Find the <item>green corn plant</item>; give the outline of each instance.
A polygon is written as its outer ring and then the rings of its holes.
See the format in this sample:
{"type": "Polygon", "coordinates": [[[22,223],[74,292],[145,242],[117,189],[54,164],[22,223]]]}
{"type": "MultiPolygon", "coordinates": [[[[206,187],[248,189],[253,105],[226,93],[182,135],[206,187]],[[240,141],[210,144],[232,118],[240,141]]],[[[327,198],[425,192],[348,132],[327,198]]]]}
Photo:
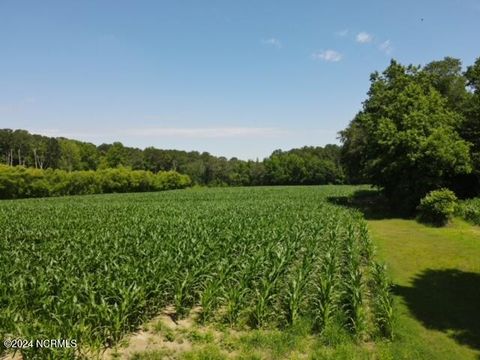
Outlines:
{"type": "Polygon", "coordinates": [[[362,220],[359,224],[359,231],[358,235],[361,248],[361,253],[363,264],[366,265],[370,262],[374,255],[374,248],[373,244],[369,235],[367,224],[362,220]]]}
{"type": "Polygon", "coordinates": [[[347,322],[347,326],[356,336],[361,337],[364,335],[367,327],[367,318],[365,300],[365,294],[366,290],[365,281],[362,269],[362,244],[359,240],[355,225],[351,220],[347,225],[343,244],[342,255],[342,306],[347,322]]]}
{"type": "Polygon", "coordinates": [[[391,283],[386,274],[386,266],[381,264],[375,263],[372,270],[373,284],[374,315],[381,335],[389,339],[394,339],[394,312],[393,297],[391,291],[391,283]]]}
{"type": "Polygon", "coordinates": [[[333,253],[327,252],[324,257],[323,261],[320,268],[320,275],[313,286],[315,290],[313,303],[314,309],[315,327],[317,331],[322,332],[327,327],[334,316],[338,306],[338,297],[337,288],[338,274],[337,276],[338,268],[337,259],[333,253]]]}
{"type": "Polygon", "coordinates": [[[274,249],[270,254],[271,260],[266,262],[266,264],[270,263],[272,267],[265,276],[260,279],[259,285],[256,290],[255,303],[254,309],[252,315],[253,325],[258,328],[263,327],[273,309],[271,305],[277,294],[275,292],[280,279],[284,273],[291,258],[292,254],[291,248],[279,247],[281,248],[274,249]]]}
{"type": "Polygon", "coordinates": [[[220,275],[216,274],[208,280],[201,295],[200,300],[200,304],[202,308],[200,315],[200,320],[205,323],[208,319],[212,317],[215,310],[221,300],[221,294],[223,290],[224,282],[228,273],[224,272],[220,275]]]}
{"type": "Polygon", "coordinates": [[[304,256],[301,265],[294,275],[288,280],[286,293],[284,301],[285,315],[287,324],[294,325],[300,316],[303,304],[307,296],[307,288],[309,284],[310,272],[311,274],[313,260],[313,256],[310,254],[304,256]]]}
{"type": "Polygon", "coordinates": [[[294,325],[298,319],[300,315],[302,303],[305,295],[304,290],[306,286],[305,278],[303,274],[299,273],[297,276],[292,278],[288,283],[287,291],[286,296],[286,305],[285,314],[286,320],[289,325],[294,325]]]}
{"type": "Polygon", "coordinates": [[[357,267],[350,270],[346,279],[345,290],[345,309],[348,321],[349,328],[358,336],[362,336],[366,328],[366,316],[364,302],[365,283],[364,283],[362,271],[357,267]]]}
{"type": "Polygon", "coordinates": [[[192,278],[191,272],[187,272],[183,277],[179,277],[175,286],[174,300],[175,310],[177,315],[181,318],[187,314],[191,306],[191,299],[189,293],[189,288],[191,284],[192,278]]]}
{"type": "Polygon", "coordinates": [[[200,297],[200,304],[202,309],[200,315],[200,319],[203,324],[212,316],[218,294],[217,293],[219,289],[220,284],[218,282],[211,280],[206,284],[204,289],[200,297]]]}
{"type": "Polygon", "coordinates": [[[252,270],[252,263],[249,265],[234,263],[231,268],[231,275],[227,280],[223,289],[223,294],[222,299],[226,304],[225,318],[230,325],[231,326],[237,322],[241,312],[247,304],[249,297],[251,293],[250,286],[253,280],[254,266],[252,270]]]}
{"type": "Polygon", "coordinates": [[[226,312],[225,316],[229,324],[232,325],[236,323],[239,317],[241,311],[246,302],[246,299],[248,295],[249,291],[247,287],[238,286],[230,286],[226,291],[225,297],[226,299],[226,312]]]}

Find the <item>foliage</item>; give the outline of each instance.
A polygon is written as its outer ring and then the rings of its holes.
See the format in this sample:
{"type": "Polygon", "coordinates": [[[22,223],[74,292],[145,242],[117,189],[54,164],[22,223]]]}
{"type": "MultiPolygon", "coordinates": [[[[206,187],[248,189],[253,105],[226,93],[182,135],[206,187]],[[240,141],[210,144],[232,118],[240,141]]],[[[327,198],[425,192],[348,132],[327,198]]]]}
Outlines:
{"type": "Polygon", "coordinates": [[[480,56],[474,64],[468,67],[465,74],[470,88],[473,92],[464,109],[465,116],[465,120],[460,130],[461,136],[472,144],[471,150],[472,158],[474,165],[474,180],[473,185],[476,191],[473,193],[476,195],[480,194],[480,56]]]}
{"type": "Polygon", "coordinates": [[[404,66],[392,60],[391,64],[382,74],[376,73],[372,74],[368,99],[364,103],[363,109],[357,115],[346,130],[341,132],[341,138],[344,144],[343,159],[350,174],[373,184],[383,189],[387,197],[396,208],[411,212],[427,192],[443,187],[449,187],[460,177],[468,175],[472,170],[471,144],[462,138],[458,130],[464,122],[464,116],[453,108],[446,97],[451,93],[463,98],[460,89],[465,80],[457,79],[459,62],[447,58],[442,62],[434,62],[423,69],[412,66],[404,66]]]}
{"type": "Polygon", "coordinates": [[[468,93],[466,92],[467,78],[462,72],[462,64],[460,60],[450,57],[446,57],[442,60],[438,61],[433,61],[425,66],[423,70],[432,86],[445,98],[449,107],[453,110],[461,112],[468,99],[468,93]]]}
{"type": "Polygon", "coordinates": [[[447,189],[440,189],[429,192],[424,198],[422,198],[418,207],[419,215],[419,219],[424,222],[431,223],[440,226],[446,225],[451,218],[452,218],[456,208],[457,202],[457,198],[451,190],[447,189]]]}
{"type": "Polygon", "coordinates": [[[339,150],[338,146],[332,145],[328,145],[323,148],[306,147],[299,149],[295,149],[285,152],[278,150],[274,151],[270,157],[264,160],[265,172],[265,183],[274,185],[305,184],[303,185],[318,184],[339,184],[344,182],[344,176],[343,171],[339,163],[339,150]]]}
{"type": "Polygon", "coordinates": [[[468,84],[472,89],[475,93],[480,93],[480,57],[478,58],[477,58],[474,64],[468,67],[466,73],[465,71],[465,75],[467,79],[468,84]]]}
{"type": "Polygon", "coordinates": [[[68,171],[91,170],[125,167],[135,170],[146,170],[156,173],[160,171],[176,171],[189,176],[194,183],[217,186],[226,185],[241,186],[252,185],[331,184],[343,183],[345,179],[340,161],[340,148],[336,145],[327,145],[323,147],[305,147],[288,151],[277,150],[269,157],[261,161],[245,161],[233,158],[216,157],[206,152],[200,153],[195,151],[163,150],[150,147],[143,150],[127,147],[119,142],[97,146],[93,144],[62,138],[52,138],[30,134],[24,130],[2,129],[0,133],[0,160],[9,165],[20,165],[42,169],[60,169],[68,171]]]}
{"type": "Polygon", "coordinates": [[[456,215],[457,215],[470,222],[477,225],[480,225],[480,198],[471,199],[460,201],[456,209],[456,215]]]}
{"type": "MultiPolygon", "coordinates": [[[[377,333],[370,306],[372,295],[366,284],[376,280],[370,275],[375,264],[370,254],[364,220],[359,212],[330,204],[326,199],[330,195],[340,195],[350,191],[348,187],[319,187],[207,189],[141,194],[124,194],[0,202],[0,337],[30,338],[41,336],[45,338],[76,338],[82,348],[110,346],[166,306],[175,305],[176,317],[187,314],[192,307],[202,304],[203,322],[230,321],[235,325],[274,328],[297,323],[302,318],[317,318],[318,305],[328,310],[321,317],[320,331],[325,323],[335,324],[354,335],[361,330],[362,336],[369,338],[377,333]],[[361,272],[361,284],[349,275],[361,272]],[[329,253],[335,255],[335,263],[342,266],[332,265],[329,253]],[[350,318],[358,325],[361,318],[362,326],[350,326],[350,318]],[[328,295],[318,287],[330,289],[328,295]],[[346,273],[342,264],[350,264],[346,273]]],[[[30,359],[33,350],[25,349],[22,354],[30,359]]]]}
{"type": "Polygon", "coordinates": [[[154,174],[148,171],[133,171],[125,168],[109,169],[94,171],[77,171],[69,172],[49,169],[45,170],[28,168],[21,166],[12,167],[0,164],[0,199],[7,199],[69,195],[80,195],[119,192],[138,192],[168,190],[188,187],[191,183],[189,177],[173,171],[161,172],[154,174]]]}

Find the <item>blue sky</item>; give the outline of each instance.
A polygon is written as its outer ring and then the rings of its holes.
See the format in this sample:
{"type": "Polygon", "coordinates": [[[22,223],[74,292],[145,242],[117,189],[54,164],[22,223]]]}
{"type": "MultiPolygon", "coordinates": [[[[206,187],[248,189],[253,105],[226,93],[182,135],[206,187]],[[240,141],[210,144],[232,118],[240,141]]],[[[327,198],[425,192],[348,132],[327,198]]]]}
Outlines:
{"type": "Polygon", "coordinates": [[[129,146],[208,151],[213,154],[246,159],[268,156],[273,150],[337,142],[337,132],[345,127],[359,109],[368,89],[370,72],[384,69],[392,57],[404,63],[422,64],[448,56],[459,57],[467,66],[480,56],[480,0],[329,1],[233,0],[124,1],[120,0],[74,1],[0,0],[0,128],[21,128],[52,136],[65,136],[99,144],[118,140],[129,146]]]}

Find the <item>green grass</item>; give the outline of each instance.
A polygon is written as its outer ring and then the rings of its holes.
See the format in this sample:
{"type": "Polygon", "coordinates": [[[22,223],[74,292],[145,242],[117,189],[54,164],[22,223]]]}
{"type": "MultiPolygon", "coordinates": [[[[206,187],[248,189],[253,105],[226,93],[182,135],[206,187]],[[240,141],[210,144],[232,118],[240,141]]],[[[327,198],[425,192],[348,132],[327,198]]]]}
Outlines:
{"type": "Polygon", "coordinates": [[[393,219],[369,220],[369,226],[378,250],[378,256],[388,263],[391,275],[396,286],[398,322],[397,327],[399,338],[391,347],[403,344],[403,350],[407,349],[418,354],[415,358],[430,359],[478,359],[480,355],[480,228],[471,225],[459,219],[455,219],[452,224],[444,228],[429,227],[418,223],[413,220],[393,219]]]}
{"type": "Polygon", "coordinates": [[[171,351],[165,350],[156,350],[154,351],[147,351],[139,353],[136,353],[131,356],[129,360],[158,360],[169,359],[171,354],[171,351]]]}
{"type": "Polygon", "coordinates": [[[172,342],[175,341],[175,335],[174,331],[160,321],[158,321],[153,327],[153,332],[160,334],[164,337],[166,341],[172,342]]]}

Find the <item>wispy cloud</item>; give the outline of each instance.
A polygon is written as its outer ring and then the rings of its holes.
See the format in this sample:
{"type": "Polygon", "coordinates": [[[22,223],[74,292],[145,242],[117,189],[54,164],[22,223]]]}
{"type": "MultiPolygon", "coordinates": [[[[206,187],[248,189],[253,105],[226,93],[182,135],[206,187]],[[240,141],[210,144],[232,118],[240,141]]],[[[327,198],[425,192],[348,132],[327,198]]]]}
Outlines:
{"type": "Polygon", "coordinates": [[[115,132],[102,131],[102,130],[98,131],[78,130],[66,130],[55,128],[45,128],[41,129],[30,129],[29,131],[33,134],[38,134],[50,137],[60,137],[72,139],[82,139],[89,138],[87,139],[96,138],[100,139],[115,134],[115,132]]]}
{"type": "Polygon", "coordinates": [[[79,138],[104,138],[121,137],[162,138],[195,138],[199,139],[218,138],[263,138],[283,136],[291,133],[291,130],[279,128],[267,127],[186,127],[179,128],[172,127],[143,127],[139,128],[132,128],[112,130],[99,130],[95,131],[81,130],[43,129],[33,130],[33,133],[54,137],[79,138]]]}
{"type": "Polygon", "coordinates": [[[373,41],[373,35],[370,34],[366,32],[361,32],[356,35],[356,41],[359,43],[369,43],[373,41]]]}
{"type": "Polygon", "coordinates": [[[283,46],[282,42],[279,39],[275,38],[271,37],[273,38],[263,39],[262,38],[262,43],[269,46],[272,46],[278,49],[282,48],[283,46]]]}
{"type": "Polygon", "coordinates": [[[189,138],[228,138],[251,137],[273,137],[288,134],[287,130],[276,128],[248,127],[229,127],[185,128],[157,127],[157,128],[128,129],[120,132],[122,135],[126,135],[146,137],[166,137],[189,138]]]}
{"type": "Polygon", "coordinates": [[[392,51],[393,53],[393,48],[392,44],[390,40],[386,40],[379,45],[379,49],[387,55],[391,55],[392,51]]]}
{"type": "Polygon", "coordinates": [[[321,52],[316,52],[312,54],[312,58],[315,60],[322,60],[328,62],[337,62],[341,60],[342,60],[343,56],[342,54],[334,50],[328,49],[330,50],[319,51],[321,52]]]}
{"type": "Polygon", "coordinates": [[[344,37],[348,35],[349,31],[349,29],[344,29],[339,31],[338,31],[334,34],[341,37],[344,37]]]}

